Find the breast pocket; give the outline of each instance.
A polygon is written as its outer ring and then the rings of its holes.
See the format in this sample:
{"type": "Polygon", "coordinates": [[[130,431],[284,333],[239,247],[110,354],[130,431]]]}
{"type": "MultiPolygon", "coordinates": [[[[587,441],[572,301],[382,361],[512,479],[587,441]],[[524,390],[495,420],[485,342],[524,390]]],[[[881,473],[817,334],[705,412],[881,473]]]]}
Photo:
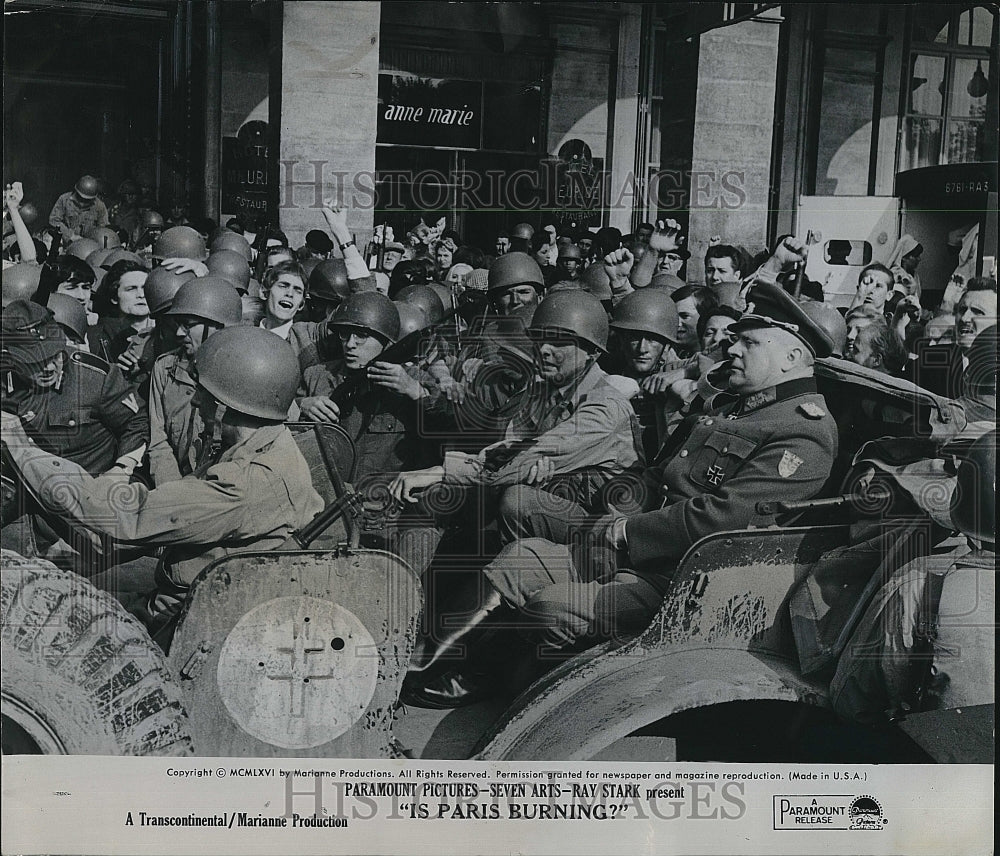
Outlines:
{"type": "Polygon", "coordinates": [[[743,437],[721,432],[714,432],[709,435],[700,451],[695,455],[691,465],[690,474],[691,481],[711,491],[715,491],[734,475],[751,455],[756,447],[756,443],[743,437]]]}
{"type": "Polygon", "coordinates": [[[46,421],[50,430],[61,436],[69,436],[86,435],[92,432],[99,421],[90,408],[84,407],[79,409],[56,411],[49,414],[46,421]]]}

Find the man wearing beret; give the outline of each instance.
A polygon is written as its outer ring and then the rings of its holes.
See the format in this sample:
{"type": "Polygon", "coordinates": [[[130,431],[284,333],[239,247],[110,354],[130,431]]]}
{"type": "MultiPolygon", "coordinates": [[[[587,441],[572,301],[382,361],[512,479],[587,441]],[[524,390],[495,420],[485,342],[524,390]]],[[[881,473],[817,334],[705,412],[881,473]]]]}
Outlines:
{"type": "MultiPolygon", "coordinates": [[[[710,412],[689,416],[677,429],[644,476],[642,490],[635,490],[634,512],[614,511],[584,527],[552,518],[538,521],[535,530],[548,538],[527,538],[510,543],[484,571],[487,581],[481,607],[465,624],[467,630],[482,624],[504,605],[517,609],[521,621],[539,629],[548,644],[569,645],[581,638],[600,638],[642,629],[657,612],[680,559],[697,540],[719,531],[745,529],[752,520],[758,501],[803,501],[818,494],[829,477],[837,449],[837,430],[813,377],[814,358],[829,355],[833,344],[826,332],[781,287],[762,283],[749,291],[747,311],[733,329],[728,401],[710,412]]],[[[482,691],[468,675],[451,672],[411,693],[410,703],[455,707],[482,696],[482,691]]],[[[470,641],[468,632],[446,641],[470,641]]]]}

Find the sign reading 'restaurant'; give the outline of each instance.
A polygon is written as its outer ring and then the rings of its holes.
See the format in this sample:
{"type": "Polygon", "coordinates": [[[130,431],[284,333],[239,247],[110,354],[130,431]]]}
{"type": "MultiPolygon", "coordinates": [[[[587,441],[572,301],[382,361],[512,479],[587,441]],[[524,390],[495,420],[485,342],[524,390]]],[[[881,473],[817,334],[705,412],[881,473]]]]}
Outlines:
{"type": "Polygon", "coordinates": [[[477,149],[481,144],[483,91],[481,82],[430,78],[384,73],[379,76],[378,142],[420,146],[435,146],[477,149]]]}

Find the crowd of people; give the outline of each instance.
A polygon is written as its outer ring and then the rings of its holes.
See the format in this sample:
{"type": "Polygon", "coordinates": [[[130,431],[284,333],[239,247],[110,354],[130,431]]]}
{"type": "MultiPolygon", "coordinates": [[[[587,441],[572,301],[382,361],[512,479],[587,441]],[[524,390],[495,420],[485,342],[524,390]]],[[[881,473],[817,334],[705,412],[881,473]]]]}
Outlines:
{"type": "Polygon", "coordinates": [[[278,547],[324,507],[293,433],[306,423],[338,424],[357,450],[345,480],[366,496],[385,499],[385,526],[367,531],[368,543],[398,552],[424,580],[427,613],[462,617],[447,630],[427,619],[403,694],[410,704],[447,708],[476,700],[496,687],[497,652],[509,664],[516,639],[562,652],[644,627],[656,613],[683,554],[704,535],[750,525],[758,502],[807,500],[828,492],[838,450],[838,423],[816,385],[816,360],[839,361],[906,380],[956,404],[963,425],[995,423],[997,285],[994,276],[921,284],[916,273],[921,247],[906,236],[890,263],[864,266],[851,305],[839,312],[804,274],[807,248],[791,235],[757,255],[714,236],[704,258],[704,282],[689,278],[685,235],[674,220],[639,224],[632,234],[516,222],[489,247],[471,247],[443,222],[413,227],[401,240],[381,226],[367,248],[356,246],[344,209],[330,203],[300,248],[275,228],[241,217],[222,226],[173,208],[165,218],[132,180],[121,183],[115,200],[102,201],[98,179],[84,175],[42,222],[17,185],[6,187],[3,287],[3,424],[6,447],[31,495],[14,511],[4,508],[5,543],[45,556],[114,589],[164,646],[199,571],[222,555],[278,547]],[[469,558],[469,575],[444,589],[431,583],[436,558],[458,543],[469,558]],[[115,568],[124,561],[149,569],[146,591],[126,591],[115,568]],[[938,307],[926,308],[926,294],[944,292],[938,307]]]}

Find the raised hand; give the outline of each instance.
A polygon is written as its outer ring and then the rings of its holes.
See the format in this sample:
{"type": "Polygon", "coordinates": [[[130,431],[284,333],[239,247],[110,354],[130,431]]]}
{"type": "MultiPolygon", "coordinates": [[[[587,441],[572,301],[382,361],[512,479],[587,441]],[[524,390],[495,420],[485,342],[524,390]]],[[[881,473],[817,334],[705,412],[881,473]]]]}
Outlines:
{"type": "Polygon", "coordinates": [[[681,234],[681,225],[673,219],[658,220],[656,224],[657,229],[650,238],[649,244],[650,248],[659,252],[670,252],[679,249],[683,244],[685,239],[681,234]]]}

